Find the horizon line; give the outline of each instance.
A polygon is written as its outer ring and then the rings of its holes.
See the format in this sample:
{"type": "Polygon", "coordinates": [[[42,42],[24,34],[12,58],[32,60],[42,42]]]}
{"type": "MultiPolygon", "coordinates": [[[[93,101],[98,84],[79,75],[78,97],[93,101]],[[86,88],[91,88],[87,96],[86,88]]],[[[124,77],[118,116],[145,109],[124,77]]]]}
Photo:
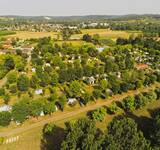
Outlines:
{"type": "Polygon", "coordinates": [[[83,17],[88,16],[129,16],[134,15],[132,16],[137,15],[137,16],[150,15],[160,15],[160,13],[133,13],[135,14],[131,13],[127,13],[129,14],[89,14],[75,15],[25,15],[15,14],[11,15],[11,14],[0,15],[0,17],[7,17],[11,16],[15,17],[13,16],[26,17],[43,17],[47,16],[48,17],[79,17],[83,16],[81,17],[85,16],[83,17]]]}

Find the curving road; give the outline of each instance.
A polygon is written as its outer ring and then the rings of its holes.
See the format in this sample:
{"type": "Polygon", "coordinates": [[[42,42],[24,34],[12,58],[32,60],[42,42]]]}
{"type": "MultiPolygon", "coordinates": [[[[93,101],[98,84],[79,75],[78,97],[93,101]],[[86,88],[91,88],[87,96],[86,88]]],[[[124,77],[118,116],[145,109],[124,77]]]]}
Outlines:
{"type": "Polygon", "coordinates": [[[17,127],[17,128],[7,132],[2,132],[0,133],[0,137],[6,137],[15,135],[20,134],[24,132],[32,129],[37,127],[44,126],[46,123],[60,121],[66,119],[70,120],[69,119],[69,118],[77,115],[83,113],[87,112],[91,110],[93,110],[102,106],[106,106],[110,105],[113,101],[120,101],[124,98],[128,96],[132,96],[141,92],[146,92],[154,88],[155,87],[160,87],[160,83],[157,83],[153,85],[152,86],[139,89],[134,91],[130,91],[126,93],[124,93],[120,95],[116,95],[106,100],[99,102],[98,101],[94,104],[91,104],[87,106],[83,107],[73,111],[67,112],[62,112],[55,116],[54,115],[47,119],[39,121],[39,122],[31,124],[32,125],[27,125],[23,127],[17,127]]]}

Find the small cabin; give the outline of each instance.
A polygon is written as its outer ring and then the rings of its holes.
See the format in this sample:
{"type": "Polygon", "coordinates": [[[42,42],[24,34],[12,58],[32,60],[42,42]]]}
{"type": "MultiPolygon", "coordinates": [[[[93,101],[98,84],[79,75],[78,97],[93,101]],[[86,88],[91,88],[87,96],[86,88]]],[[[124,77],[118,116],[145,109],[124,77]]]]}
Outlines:
{"type": "Polygon", "coordinates": [[[68,102],[67,103],[68,105],[72,105],[76,103],[77,101],[77,99],[75,98],[68,98],[68,102]]]}
{"type": "Polygon", "coordinates": [[[8,105],[2,105],[4,106],[0,106],[0,112],[7,111],[11,111],[12,109],[12,107],[8,105]]]}
{"type": "Polygon", "coordinates": [[[34,74],[36,72],[36,68],[33,68],[31,69],[34,74]]]}
{"type": "Polygon", "coordinates": [[[88,80],[89,84],[93,85],[95,83],[95,79],[92,75],[92,77],[89,77],[88,80]]]}
{"type": "Polygon", "coordinates": [[[41,89],[39,89],[35,91],[35,94],[38,95],[43,94],[43,90],[41,89]]]}

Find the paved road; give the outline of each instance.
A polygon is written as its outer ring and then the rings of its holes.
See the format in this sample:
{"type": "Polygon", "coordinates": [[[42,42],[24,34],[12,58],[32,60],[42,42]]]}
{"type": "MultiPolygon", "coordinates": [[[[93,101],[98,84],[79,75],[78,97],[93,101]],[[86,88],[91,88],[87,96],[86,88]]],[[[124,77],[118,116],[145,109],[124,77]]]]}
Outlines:
{"type": "Polygon", "coordinates": [[[27,125],[23,127],[17,127],[17,128],[7,132],[2,132],[0,133],[0,137],[4,137],[11,136],[23,133],[24,132],[33,129],[37,127],[44,126],[46,123],[60,121],[66,119],[68,119],[79,114],[87,112],[91,110],[93,110],[102,106],[106,106],[110,105],[113,101],[120,101],[124,98],[128,96],[131,96],[137,94],[141,92],[146,92],[154,88],[155,86],[160,87],[160,84],[158,83],[157,83],[153,85],[152,86],[139,89],[134,91],[130,91],[126,93],[124,93],[120,95],[116,95],[106,100],[103,101],[105,102],[97,102],[97,103],[86,106],[73,111],[67,112],[62,112],[57,115],[53,114],[53,116],[45,120],[42,120],[36,123],[29,125],[27,125]]]}

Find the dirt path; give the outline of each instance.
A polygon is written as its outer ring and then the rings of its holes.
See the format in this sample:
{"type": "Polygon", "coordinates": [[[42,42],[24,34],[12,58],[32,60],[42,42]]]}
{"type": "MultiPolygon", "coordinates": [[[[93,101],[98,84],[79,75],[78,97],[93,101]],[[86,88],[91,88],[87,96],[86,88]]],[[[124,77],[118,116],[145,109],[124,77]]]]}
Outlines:
{"type": "Polygon", "coordinates": [[[120,95],[116,95],[106,100],[102,101],[98,101],[94,104],[89,105],[85,107],[80,108],[76,110],[68,112],[62,112],[57,115],[54,114],[53,116],[47,119],[39,121],[39,122],[29,125],[22,127],[17,127],[17,128],[7,132],[2,132],[0,133],[0,137],[3,137],[12,136],[16,134],[20,134],[24,132],[32,129],[38,127],[45,125],[46,123],[60,121],[74,116],[79,114],[87,112],[91,110],[93,110],[102,106],[106,106],[110,105],[113,101],[120,101],[124,98],[128,96],[132,96],[141,92],[146,92],[154,88],[155,87],[160,87],[160,83],[157,83],[153,85],[152,86],[139,89],[134,91],[130,91],[126,93],[124,93],[120,95]]]}
{"type": "Polygon", "coordinates": [[[7,82],[7,78],[5,76],[4,78],[0,80],[0,88],[2,88],[5,84],[7,82]]]}

